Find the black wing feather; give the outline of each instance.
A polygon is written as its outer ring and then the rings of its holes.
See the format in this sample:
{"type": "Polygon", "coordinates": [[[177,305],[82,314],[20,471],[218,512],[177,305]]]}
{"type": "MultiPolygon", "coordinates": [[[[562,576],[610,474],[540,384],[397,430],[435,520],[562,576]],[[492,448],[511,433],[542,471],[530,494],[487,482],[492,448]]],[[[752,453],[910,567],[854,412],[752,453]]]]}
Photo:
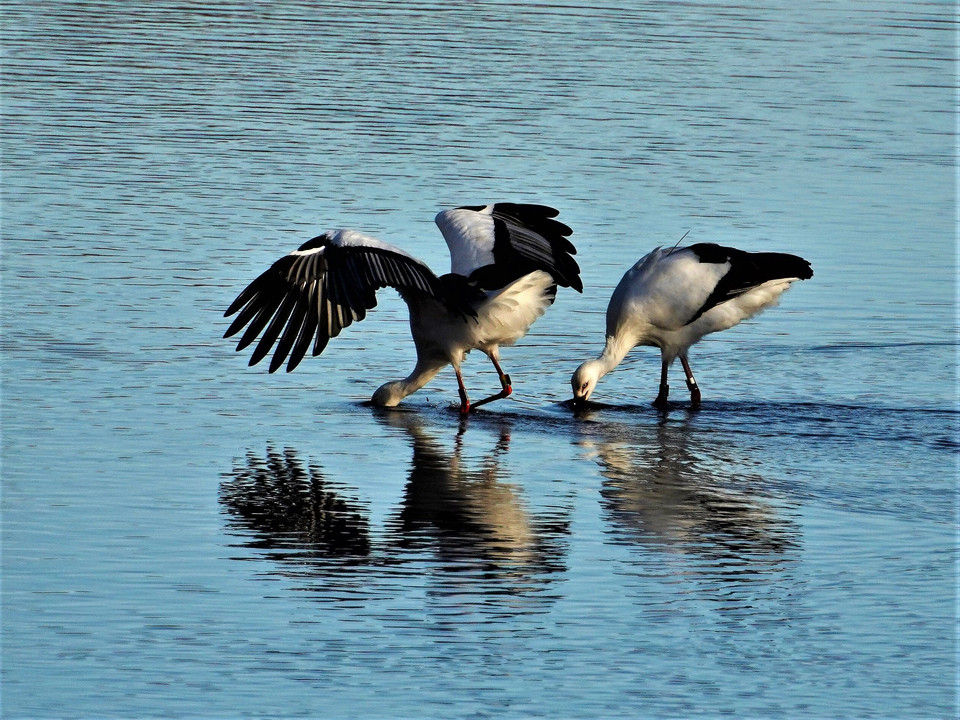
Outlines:
{"type": "MultiPolygon", "coordinates": [[[[262,297],[256,295],[251,301],[251,305],[260,309],[248,326],[237,346],[238,351],[244,349],[254,341],[267,325],[282,302],[284,294],[270,290],[271,292],[265,292],[262,297]]],[[[229,336],[235,333],[239,328],[228,330],[229,336]]]]}
{"type": "Polygon", "coordinates": [[[290,318],[277,344],[276,350],[271,361],[270,370],[272,372],[276,371],[290,352],[299,336],[303,327],[307,310],[308,302],[301,302],[296,304],[291,313],[290,318]]]}
{"type": "MultiPolygon", "coordinates": [[[[303,244],[298,251],[280,259],[245,288],[229,306],[224,316],[239,313],[224,335],[228,337],[244,330],[236,350],[242,350],[260,336],[249,365],[255,365],[273,350],[269,371],[274,372],[287,360],[287,372],[299,365],[313,339],[313,355],[320,355],[330,339],[352,323],[364,319],[368,310],[376,306],[376,291],[386,286],[393,286],[406,298],[418,294],[426,294],[444,303],[448,302],[445,286],[424,264],[394,250],[376,245],[339,244],[333,234],[324,234],[303,244]]],[[[449,303],[452,312],[471,314],[470,310],[453,301],[449,303]]]]}
{"type": "Polygon", "coordinates": [[[325,348],[331,336],[328,330],[329,322],[328,314],[329,312],[329,303],[321,292],[319,292],[319,283],[316,295],[318,325],[316,337],[312,353],[313,357],[319,355],[325,348]]]}
{"type": "Polygon", "coordinates": [[[296,295],[288,294],[284,298],[278,309],[260,339],[249,361],[249,365],[255,365],[268,354],[286,323],[297,301],[296,295]]]}
{"type": "Polygon", "coordinates": [[[315,293],[311,292],[308,303],[304,305],[305,313],[303,324],[300,330],[298,337],[291,350],[287,368],[288,372],[297,366],[304,357],[318,326],[318,321],[317,314],[312,310],[315,303],[313,296],[315,293]]]}
{"type": "Polygon", "coordinates": [[[810,263],[801,257],[785,253],[761,252],[757,253],[744,251],[711,243],[697,243],[687,248],[696,254],[701,263],[731,264],[730,269],[721,279],[709,297],[688,322],[693,322],[706,312],[719,304],[743,294],[752,289],[772,280],[794,278],[803,280],[811,278],[813,274],[810,263]]]}
{"type": "Polygon", "coordinates": [[[495,234],[493,253],[495,263],[481,268],[472,273],[470,279],[489,289],[497,289],[535,270],[541,270],[550,274],[558,285],[575,288],[580,293],[583,289],[579,267],[575,259],[576,249],[567,237],[573,232],[568,226],[554,219],[560,213],[555,208],[542,205],[506,203],[496,203],[492,210],[495,234]]]}

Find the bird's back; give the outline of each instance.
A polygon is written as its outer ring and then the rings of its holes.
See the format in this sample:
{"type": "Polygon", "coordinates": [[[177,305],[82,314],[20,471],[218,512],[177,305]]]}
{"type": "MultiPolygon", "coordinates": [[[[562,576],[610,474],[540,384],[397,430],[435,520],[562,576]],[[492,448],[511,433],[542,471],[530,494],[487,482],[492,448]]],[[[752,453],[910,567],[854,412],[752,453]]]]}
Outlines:
{"type": "Polygon", "coordinates": [[[688,247],[668,249],[657,248],[645,256],[625,274],[614,292],[607,310],[607,334],[632,335],[637,342],[646,335],[675,331],[698,322],[697,336],[727,328],[773,304],[793,281],[812,277],[810,263],[796,255],[766,252],[754,253],[709,243],[699,243],[688,247]],[[712,321],[699,322],[705,314],[711,315],[712,321]]]}
{"type": "Polygon", "coordinates": [[[607,334],[643,334],[647,328],[674,330],[686,325],[704,303],[730,266],[702,262],[687,248],[669,249],[657,248],[646,255],[626,272],[612,295],[607,311],[607,334]]]}

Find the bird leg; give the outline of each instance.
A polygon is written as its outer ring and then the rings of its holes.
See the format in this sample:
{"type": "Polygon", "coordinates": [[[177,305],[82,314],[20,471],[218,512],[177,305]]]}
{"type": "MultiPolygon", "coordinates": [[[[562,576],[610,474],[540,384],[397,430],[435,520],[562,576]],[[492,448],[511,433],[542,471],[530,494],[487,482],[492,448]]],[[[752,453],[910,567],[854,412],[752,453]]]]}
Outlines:
{"type": "Polygon", "coordinates": [[[659,392],[653,403],[654,406],[660,409],[666,409],[667,405],[667,400],[669,392],[668,377],[668,363],[664,361],[662,364],[659,392]]]}
{"type": "Polygon", "coordinates": [[[692,409],[699,409],[701,402],[701,393],[686,356],[681,355],[680,358],[686,377],[687,386],[690,392],[692,409]]]}
{"type": "Polygon", "coordinates": [[[475,409],[480,406],[495,400],[506,398],[512,393],[512,388],[510,376],[504,373],[499,364],[497,358],[491,355],[490,358],[496,368],[502,389],[499,393],[480,400],[473,404],[471,409],[475,409]]]}
{"type": "Polygon", "coordinates": [[[460,413],[461,417],[465,417],[469,412],[471,407],[467,393],[459,367],[454,366],[455,371],[458,384],[458,390],[461,402],[460,407],[460,413]]]}

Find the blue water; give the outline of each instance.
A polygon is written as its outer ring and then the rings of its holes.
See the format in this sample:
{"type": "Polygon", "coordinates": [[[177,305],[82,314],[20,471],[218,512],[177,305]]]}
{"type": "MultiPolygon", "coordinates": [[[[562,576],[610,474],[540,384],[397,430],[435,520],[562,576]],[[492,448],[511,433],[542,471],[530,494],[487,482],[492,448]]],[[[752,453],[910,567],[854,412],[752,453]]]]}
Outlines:
{"type": "MultiPolygon", "coordinates": [[[[952,3],[816,2],[795,5],[647,2],[631,4],[398,3],[138,4],[103,2],[5,3],[2,33],[2,716],[7,717],[642,717],[939,718],[957,716],[957,396],[955,98],[957,21],[952,3]],[[516,392],[460,424],[451,370],[389,413],[364,404],[375,388],[410,371],[414,356],[402,300],[383,291],[379,308],[289,375],[253,368],[223,339],[225,306],[267,264],[327,227],[350,227],[396,243],[443,273],[450,259],[431,218],[441,208],[497,200],[550,203],[573,229],[586,291],[564,292],[527,338],[502,354],[516,392]],[[800,254],[816,272],[763,315],[695,346],[690,356],[705,398],[701,412],[689,411],[678,374],[669,411],[654,411],[659,357],[640,348],[597,388],[595,410],[575,417],[565,406],[572,369],[601,350],[605,302],[625,269],[653,246],[672,244],[687,239],[800,254]]],[[[498,388],[492,367],[475,353],[463,370],[475,397],[498,388]]]]}

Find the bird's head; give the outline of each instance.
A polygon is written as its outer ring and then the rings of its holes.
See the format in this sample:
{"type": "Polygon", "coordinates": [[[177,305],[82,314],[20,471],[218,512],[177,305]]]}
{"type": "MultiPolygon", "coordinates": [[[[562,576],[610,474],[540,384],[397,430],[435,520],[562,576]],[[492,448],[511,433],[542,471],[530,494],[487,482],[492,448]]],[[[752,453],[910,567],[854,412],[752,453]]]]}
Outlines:
{"type": "Polygon", "coordinates": [[[403,385],[402,381],[393,381],[385,384],[378,388],[374,393],[371,400],[373,404],[382,407],[395,407],[408,393],[403,391],[403,385]]]}
{"type": "Polygon", "coordinates": [[[574,406],[583,405],[590,397],[601,375],[601,364],[596,360],[590,360],[580,365],[574,373],[571,380],[571,384],[573,392],[573,402],[574,406]]]}

